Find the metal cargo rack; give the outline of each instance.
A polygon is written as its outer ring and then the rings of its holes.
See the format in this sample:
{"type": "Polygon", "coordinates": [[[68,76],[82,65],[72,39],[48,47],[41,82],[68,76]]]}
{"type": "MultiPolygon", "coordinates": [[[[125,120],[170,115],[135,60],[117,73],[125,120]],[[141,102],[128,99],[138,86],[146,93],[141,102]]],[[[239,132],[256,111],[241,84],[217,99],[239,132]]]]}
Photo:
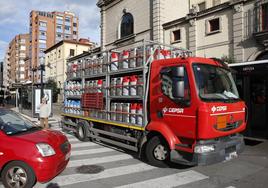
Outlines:
{"type": "MultiPolygon", "coordinates": [[[[103,98],[105,105],[104,109],[100,109],[106,114],[103,119],[92,117],[87,113],[75,114],[71,114],[64,110],[63,116],[68,117],[87,120],[125,127],[138,130],[144,130],[148,122],[148,97],[149,87],[148,85],[150,77],[150,67],[153,60],[158,59],[173,58],[180,57],[191,56],[191,52],[188,50],[172,46],[150,41],[141,40],[134,43],[130,49],[119,50],[115,48],[110,50],[97,53],[93,53],[78,60],[70,61],[68,63],[68,71],[69,75],[75,75],[75,77],[67,77],[67,80],[81,80],[82,87],[85,95],[86,82],[93,81],[95,82],[99,79],[105,80],[105,85],[101,88],[105,91],[103,94],[103,98]],[[130,96],[131,95],[126,96],[120,95],[111,96],[111,89],[116,87],[110,84],[113,78],[121,78],[124,76],[131,76],[135,75],[140,75],[143,81],[142,84],[136,85],[136,87],[142,87],[142,95],[130,96]],[[141,103],[143,108],[142,110],[142,114],[135,113],[117,112],[111,110],[111,105],[113,102],[124,103],[130,103],[132,102],[141,103]],[[127,122],[116,121],[112,120],[111,115],[111,114],[115,113],[132,116],[141,117],[143,121],[140,125],[127,122]],[[142,62],[139,66],[123,69],[111,70],[111,66],[117,62],[118,66],[125,61],[136,61],[136,65],[138,59],[142,62]],[[134,52],[130,50],[139,50],[139,53],[135,52],[127,58],[120,58],[119,55],[125,51],[134,52]],[[117,53],[118,58],[114,61],[111,57],[112,53],[117,53]],[[71,67],[77,67],[76,70],[71,70],[71,67]],[[77,73],[74,71],[82,71],[81,73],[77,73]],[[167,52],[167,54],[160,54],[163,52],[167,52]]],[[[122,91],[124,87],[131,87],[121,85],[122,91]]],[[[92,108],[92,110],[97,109],[98,108],[92,108]]],[[[64,97],[68,99],[68,96],[64,97]]],[[[89,109],[87,105],[87,109],[89,109]]],[[[83,111],[82,106],[81,109],[83,111]]]]}

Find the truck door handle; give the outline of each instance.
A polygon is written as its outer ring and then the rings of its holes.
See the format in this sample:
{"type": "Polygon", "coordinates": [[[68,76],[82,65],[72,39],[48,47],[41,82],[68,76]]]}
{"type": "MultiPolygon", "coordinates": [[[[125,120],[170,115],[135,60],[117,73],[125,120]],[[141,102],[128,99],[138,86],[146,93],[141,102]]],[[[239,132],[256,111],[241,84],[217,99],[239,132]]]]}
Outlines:
{"type": "Polygon", "coordinates": [[[157,111],[157,117],[162,118],[163,118],[163,112],[161,111],[157,111]]]}

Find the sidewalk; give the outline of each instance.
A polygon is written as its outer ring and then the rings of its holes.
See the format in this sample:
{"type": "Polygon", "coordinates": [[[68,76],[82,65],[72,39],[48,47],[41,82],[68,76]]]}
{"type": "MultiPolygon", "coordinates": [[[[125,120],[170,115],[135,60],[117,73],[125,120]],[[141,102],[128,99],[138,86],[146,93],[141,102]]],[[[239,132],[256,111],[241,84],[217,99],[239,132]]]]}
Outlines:
{"type": "MultiPolygon", "coordinates": [[[[60,127],[61,118],[60,114],[53,114],[53,116],[51,117],[49,117],[48,122],[50,127],[60,127]]],[[[32,122],[39,125],[40,124],[40,120],[39,122],[38,118],[34,118],[29,115],[28,114],[19,112],[18,108],[9,108],[12,110],[18,113],[32,122]]]]}

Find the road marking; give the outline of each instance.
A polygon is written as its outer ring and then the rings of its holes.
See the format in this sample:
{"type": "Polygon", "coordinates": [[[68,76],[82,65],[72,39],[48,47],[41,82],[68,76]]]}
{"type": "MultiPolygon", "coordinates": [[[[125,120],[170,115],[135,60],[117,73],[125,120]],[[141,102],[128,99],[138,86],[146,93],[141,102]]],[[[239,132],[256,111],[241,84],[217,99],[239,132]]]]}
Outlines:
{"type": "Polygon", "coordinates": [[[68,137],[68,141],[70,142],[75,141],[80,141],[75,137],[68,137]]]}
{"type": "Polygon", "coordinates": [[[91,165],[105,163],[118,161],[123,160],[129,159],[133,159],[133,156],[125,154],[121,154],[119,155],[115,155],[103,157],[99,157],[86,159],[76,160],[70,161],[67,167],[77,167],[83,165],[91,165]]]}
{"type": "MultiPolygon", "coordinates": [[[[123,175],[135,173],[142,172],[150,170],[157,168],[143,163],[139,163],[141,164],[130,165],[122,167],[113,168],[105,170],[103,172],[96,174],[75,174],[69,175],[59,176],[53,179],[53,182],[55,182],[60,186],[64,186],[78,183],[85,182],[102,179],[106,178],[110,178],[123,175]]],[[[44,188],[48,185],[46,184],[40,184],[36,187],[44,188]]]]}
{"type": "Polygon", "coordinates": [[[233,186],[227,186],[229,187],[225,187],[228,188],[237,188],[233,186]]]}
{"type": "Polygon", "coordinates": [[[110,148],[104,147],[102,148],[93,149],[87,150],[83,150],[73,151],[71,152],[71,156],[77,156],[81,155],[94,154],[107,152],[116,151],[116,150],[110,148]]]}
{"type": "Polygon", "coordinates": [[[175,174],[170,175],[158,178],[152,179],[151,179],[144,181],[126,185],[120,186],[116,188],[152,188],[150,187],[159,188],[166,188],[179,186],[198,181],[209,178],[209,177],[195,171],[191,170],[190,171],[182,172],[175,174]]]}
{"type": "Polygon", "coordinates": [[[71,142],[71,147],[74,148],[78,148],[90,146],[97,146],[98,144],[91,142],[82,142],[84,143],[78,142],[80,143],[76,143],[72,144],[71,142]]]}

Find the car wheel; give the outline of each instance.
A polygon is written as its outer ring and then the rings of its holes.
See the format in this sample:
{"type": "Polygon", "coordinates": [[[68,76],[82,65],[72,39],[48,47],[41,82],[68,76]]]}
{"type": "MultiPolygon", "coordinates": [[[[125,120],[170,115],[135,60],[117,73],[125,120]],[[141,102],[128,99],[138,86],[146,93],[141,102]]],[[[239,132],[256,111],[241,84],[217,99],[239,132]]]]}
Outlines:
{"type": "Polygon", "coordinates": [[[84,123],[80,122],[81,123],[78,123],[76,131],[76,135],[79,140],[85,142],[85,141],[89,141],[88,132],[86,129],[86,125],[84,123]]]}
{"type": "Polygon", "coordinates": [[[36,179],[35,174],[31,167],[24,163],[19,161],[13,161],[5,166],[1,174],[2,182],[3,183],[5,187],[10,188],[16,187],[25,188],[29,188],[33,187],[36,182],[36,179]]]}
{"type": "Polygon", "coordinates": [[[162,137],[158,136],[153,136],[148,142],[146,146],[146,150],[145,151],[146,157],[149,163],[150,164],[154,166],[161,167],[167,167],[169,163],[169,158],[170,150],[168,145],[164,139],[162,137]]]}

